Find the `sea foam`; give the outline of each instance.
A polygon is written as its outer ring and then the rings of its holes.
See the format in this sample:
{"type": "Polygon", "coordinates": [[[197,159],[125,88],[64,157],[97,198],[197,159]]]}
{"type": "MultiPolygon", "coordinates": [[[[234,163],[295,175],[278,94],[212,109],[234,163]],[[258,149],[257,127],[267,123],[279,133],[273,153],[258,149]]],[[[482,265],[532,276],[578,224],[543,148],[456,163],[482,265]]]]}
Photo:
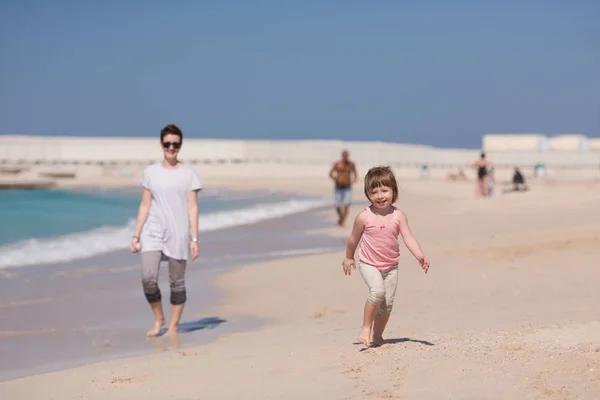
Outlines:
{"type": "MultiPolygon", "coordinates": [[[[84,232],[73,233],[46,239],[28,239],[6,245],[0,247],[0,268],[21,267],[31,265],[64,262],[88,258],[112,251],[128,249],[134,227],[135,221],[130,219],[124,226],[116,227],[103,227],[84,232]]],[[[199,218],[199,232],[213,231],[226,228],[251,224],[270,219],[278,218],[313,209],[324,207],[331,204],[331,200],[317,199],[295,199],[275,203],[259,204],[247,208],[203,214],[199,218]]]]}

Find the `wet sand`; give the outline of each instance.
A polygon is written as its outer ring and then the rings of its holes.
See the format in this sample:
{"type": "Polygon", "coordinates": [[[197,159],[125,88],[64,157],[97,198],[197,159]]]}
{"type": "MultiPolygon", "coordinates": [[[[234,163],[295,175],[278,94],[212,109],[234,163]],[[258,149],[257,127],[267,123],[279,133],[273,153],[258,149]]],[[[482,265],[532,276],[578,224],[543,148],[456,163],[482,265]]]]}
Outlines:
{"type": "MultiPolygon", "coordinates": [[[[116,358],[151,353],[175,347],[183,348],[213,341],[219,334],[256,328],[263,322],[258,318],[240,317],[226,320],[206,312],[223,294],[212,287],[211,283],[219,274],[257,260],[282,260],[291,255],[316,253],[338,249],[340,241],[323,235],[303,235],[304,231],[325,226],[315,210],[275,220],[264,221],[257,224],[205,233],[199,236],[202,246],[201,256],[187,267],[188,300],[181,326],[181,335],[177,340],[145,338],[145,332],[151,325],[153,319],[142,292],[140,280],[139,256],[126,251],[113,252],[88,259],[63,263],[4,269],[0,279],[0,381],[116,358]]],[[[165,314],[168,319],[168,267],[164,262],[161,266],[160,284],[165,314]]]]}

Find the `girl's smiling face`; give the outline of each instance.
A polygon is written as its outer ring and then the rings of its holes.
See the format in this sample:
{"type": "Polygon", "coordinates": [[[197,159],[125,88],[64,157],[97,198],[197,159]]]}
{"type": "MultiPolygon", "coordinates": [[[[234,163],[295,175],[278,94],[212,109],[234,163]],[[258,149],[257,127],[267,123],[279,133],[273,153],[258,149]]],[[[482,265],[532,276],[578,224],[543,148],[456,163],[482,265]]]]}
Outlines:
{"type": "Polygon", "coordinates": [[[393,190],[391,187],[383,186],[379,186],[374,188],[370,192],[370,200],[372,204],[375,208],[382,209],[391,206],[393,198],[393,190]]]}

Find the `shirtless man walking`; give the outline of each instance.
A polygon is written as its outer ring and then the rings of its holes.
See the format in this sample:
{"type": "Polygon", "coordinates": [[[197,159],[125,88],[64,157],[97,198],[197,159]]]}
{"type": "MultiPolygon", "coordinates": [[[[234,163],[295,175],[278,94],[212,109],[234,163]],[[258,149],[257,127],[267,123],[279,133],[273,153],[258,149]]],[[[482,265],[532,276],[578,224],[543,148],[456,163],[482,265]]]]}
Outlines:
{"type": "Polygon", "coordinates": [[[357,183],[357,174],[355,164],[349,160],[349,155],[347,150],[342,151],[342,159],[334,163],[329,175],[335,181],[335,200],[338,217],[338,225],[343,226],[346,219],[347,218],[352,197],[352,184],[357,183]]]}

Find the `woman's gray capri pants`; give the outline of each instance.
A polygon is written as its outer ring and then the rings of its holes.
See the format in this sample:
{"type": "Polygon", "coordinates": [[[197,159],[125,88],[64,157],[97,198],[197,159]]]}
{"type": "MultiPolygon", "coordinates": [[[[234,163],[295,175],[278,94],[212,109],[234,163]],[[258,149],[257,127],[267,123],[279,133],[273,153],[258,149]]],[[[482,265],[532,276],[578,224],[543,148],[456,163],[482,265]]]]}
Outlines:
{"type": "Polygon", "coordinates": [[[171,290],[170,299],[171,305],[177,305],[185,303],[186,299],[185,278],[186,260],[178,260],[167,257],[160,251],[141,252],[142,266],[142,283],[145,296],[149,303],[160,302],[162,297],[158,284],[159,269],[161,261],[168,261],[170,290],[171,290]]]}

